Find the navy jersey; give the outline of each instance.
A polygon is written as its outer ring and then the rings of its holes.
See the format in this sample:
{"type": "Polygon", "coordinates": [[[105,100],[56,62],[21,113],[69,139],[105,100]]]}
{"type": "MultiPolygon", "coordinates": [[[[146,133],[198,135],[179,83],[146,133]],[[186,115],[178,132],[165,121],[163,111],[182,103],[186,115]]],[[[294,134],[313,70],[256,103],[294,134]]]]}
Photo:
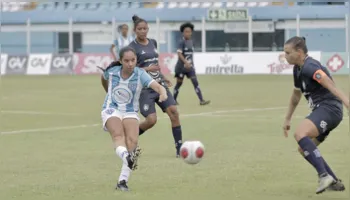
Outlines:
{"type": "MultiPolygon", "coordinates": [[[[193,40],[185,40],[184,38],[180,40],[177,47],[177,52],[183,53],[182,54],[187,61],[193,65],[193,55],[194,49],[193,40]]],[[[180,68],[184,68],[184,64],[182,60],[179,58],[177,62],[176,67],[180,68]]]]}
{"type": "Polygon", "coordinates": [[[318,107],[320,103],[336,101],[338,103],[341,101],[327,89],[322,86],[318,81],[321,74],[326,74],[331,80],[332,78],[328,70],[323,66],[322,66],[320,62],[310,57],[307,57],[304,62],[304,66],[300,67],[298,66],[294,66],[293,70],[294,84],[295,88],[300,89],[308,102],[311,109],[318,107]]]}
{"type": "MultiPolygon", "coordinates": [[[[158,59],[159,55],[157,49],[157,44],[156,40],[152,39],[148,39],[148,44],[146,45],[141,44],[136,41],[136,38],[134,41],[129,44],[129,46],[133,48],[136,52],[137,58],[137,66],[142,67],[140,68],[148,67],[152,65],[158,65],[158,59]]],[[[163,75],[162,75],[159,70],[158,72],[148,72],[152,78],[165,87],[166,85],[164,81],[163,75]]]]}

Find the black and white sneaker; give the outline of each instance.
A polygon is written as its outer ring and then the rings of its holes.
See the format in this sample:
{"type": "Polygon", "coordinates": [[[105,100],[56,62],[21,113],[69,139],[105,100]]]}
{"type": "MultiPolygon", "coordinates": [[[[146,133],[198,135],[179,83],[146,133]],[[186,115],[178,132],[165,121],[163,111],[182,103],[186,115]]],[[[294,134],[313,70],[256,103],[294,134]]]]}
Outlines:
{"type": "Polygon", "coordinates": [[[123,180],[119,182],[118,183],[116,187],[117,190],[125,191],[129,191],[129,189],[125,180],[123,180]]]}
{"type": "Polygon", "coordinates": [[[342,184],[342,180],[338,179],[339,180],[335,180],[327,189],[327,190],[332,191],[344,191],[345,189],[345,187],[343,183],[342,184]]]}

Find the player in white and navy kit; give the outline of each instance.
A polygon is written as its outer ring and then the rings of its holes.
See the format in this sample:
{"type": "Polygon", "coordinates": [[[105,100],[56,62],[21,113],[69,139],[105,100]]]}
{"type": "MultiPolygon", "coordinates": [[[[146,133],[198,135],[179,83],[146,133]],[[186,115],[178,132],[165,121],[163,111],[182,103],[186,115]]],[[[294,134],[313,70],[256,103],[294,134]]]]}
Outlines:
{"type": "Polygon", "coordinates": [[[344,191],[345,187],[329,166],[321,154],[317,146],[321,144],[327,137],[341,122],[343,118],[343,104],[349,109],[349,98],[340,90],[336,86],[328,70],[317,61],[307,55],[308,51],[304,38],[300,37],[293,37],[284,44],[285,57],[288,63],[295,65],[293,69],[294,87],[290,101],[288,110],[283,127],[286,138],[290,129],[290,123],[293,113],[297,106],[303,94],[306,99],[312,111],[299,125],[296,129],[294,136],[299,146],[299,151],[303,156],[317,171],[319,178],[319,185],[316,191],[317,194],[321,193],[328,189],[335,191],[344,191]]]}
{"type": "Polygon", "coordinates": [[[165,101],[161,103],[158,102],[159,96],[156,92],[151,89],[145,89],[141,92],[140,103],[140,111],[142,115],[147,119],[140,124],[140,135],[155,125],[157,121],[157,118],[155,104],[156,102],[162,110],[167,113],[171,121],[173,137],[174,137],[176,150],[176,157],[179,157],[179,153],[182,142],[182,132],[179,118],[179,114],[177,110],[176,103],[171,93],[168,88],[168,86],[171,86],[171,82],[161,73],[160,68],[158,61],[158,57],[157,44],[156,40],[147,38],[148,28],[148,24],[145,20],[140,18],[136,16],[133,16],[134,26],[134,31],[136,35],[136,38],[129,46],[135,49],[137,56],[138,67],[145,69],[151,77],[166,88],[167,92],[169,98],[165,101]]]}
{"type": "Polygon", "coordinates": [[[117,61],[117,55],[118,55],[120,50],[124,47],[128,46],[134,39],[134,37],[128,34],[129,30],[129,26],[126,24],[122,24],[122,25],[118,27],[118,32],[120,32],[121,33],[118,38],[115,39],[110,49],[110,52],[114,60],[117,61]],[[114,48],[116,49],[116,53],[115,55],[114,48]]]}
{"type": "Polygon", "coordinates": [[[107,92],[101,113],[104,131],[105,130],[109,132],[115,145],[115,153],[122,159],[123,163],[118,183],[116,188],[126,192],[128,189],[127,183],[132,169],[136,169],[138,156],[136,150],[139,133],[139,119],[138,115],[139,107],[139,100],[141,92],[143,88],[151,88],[159,94],[159,102],[167,101],[167,93],[164,87],[155,81],[153,79],[146,71],[136,66],[137,59],[135,50],[130,47],[125,47],[121,49],[119,54],[121,65],[117,62],[109,66],[104,72],[101,78],[102,84],[107,92]]]}

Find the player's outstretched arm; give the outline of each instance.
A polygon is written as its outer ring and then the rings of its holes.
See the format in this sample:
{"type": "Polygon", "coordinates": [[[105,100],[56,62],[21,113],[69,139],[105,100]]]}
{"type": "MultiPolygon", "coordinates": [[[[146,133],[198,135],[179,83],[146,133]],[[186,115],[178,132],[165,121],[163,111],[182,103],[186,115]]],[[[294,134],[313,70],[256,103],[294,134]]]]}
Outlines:
{"type": "Polygon", "coordinates": [[[315,80],[325,88],[329,90],[330,92],[341,100],[348,110],[349,108],[349,99],[341,90],[336,87],[334,81],[329,78],[322,70],[317,70],[314,74],[313,79],[315,80]]]}
{"type": "Polygon", "coordinates": [[[296,88],[293,91],[288,108],[287,115],[286,113],[285,121],[283,127],[285,137],[288,137],[288,132],[290,129],[290,122],[293,114],[301,98],[302,93],[301,93],[300,89],[296,88]]]}
{"type": "Polygon", "coordinates": [[[289,104],[287,113],[285,119],[290,121],[295,110],[300,101],[302,94],[300,89],[295,88],[292,93],[289,104]]]}
{"type": "Polygon", "coordinates": [[[161,85],[155,81],[152,81],[152,82],[149,87],[153,89],[155,91],[160,95],[159,100],[159,102],[165,101],[168,98],[166,89],[161,85]]]}

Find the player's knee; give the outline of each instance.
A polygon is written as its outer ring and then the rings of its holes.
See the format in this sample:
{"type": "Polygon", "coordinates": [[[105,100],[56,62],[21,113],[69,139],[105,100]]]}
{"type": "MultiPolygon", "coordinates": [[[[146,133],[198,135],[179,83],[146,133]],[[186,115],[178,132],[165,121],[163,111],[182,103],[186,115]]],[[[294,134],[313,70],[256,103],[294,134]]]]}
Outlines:
{"type": "Polygon", "coordinates": [[[155,115],[149,115],[146,119],[148,127],[148,128],[152,128],[157,122],[157,116],[155,115]]]}
{"type": "Polygon", "coordinates": [[[168,108],[170,109],[169,110],[168,114],[170,118],[171,121],[174,122],[178,122],[179,120],[179,114],[177,110],[176,106],[172,106],[168,108]]]}
{"type": "Polygon", "coordinates": [[[183,82],[183,79],[178,78],[177,81],[177,85],[181,86],[183,82]]]}
{"type": "Polygon", "coordinates": [[[306,132],[305,131],[303,132],[296,131],[294,134],[294,137],[296,141],[300,141],[302,138],[307,137],[310,135],[306,132]]]}

